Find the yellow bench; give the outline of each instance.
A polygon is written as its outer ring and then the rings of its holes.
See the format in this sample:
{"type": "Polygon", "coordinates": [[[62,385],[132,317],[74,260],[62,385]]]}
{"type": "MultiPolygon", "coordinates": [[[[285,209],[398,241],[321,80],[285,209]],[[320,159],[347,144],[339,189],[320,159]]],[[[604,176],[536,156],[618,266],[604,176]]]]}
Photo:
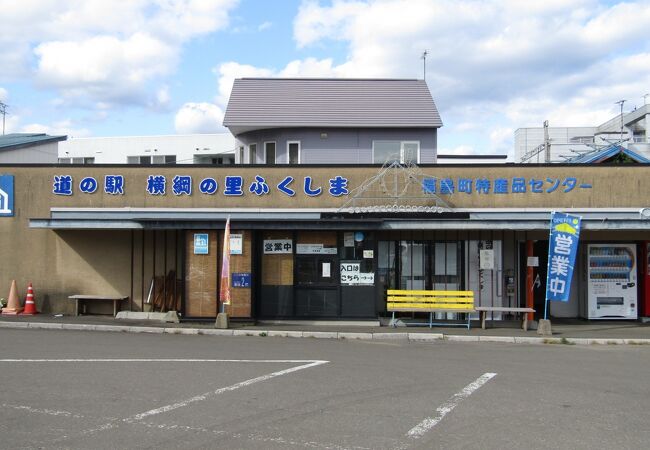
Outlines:
{"type": "MultiPolygon", "coordinates": [[[[470,328],[470,313],[475,312],[473,291],[446,291],[424,290],[387,290],[387,311],[392,312],[392,323],[395,327],[395,312],[429,312],[429,320],[428,324],[430,328],[434,325],[455,326],[467,326],[468,331],[470,328]],[[434,312],[449,313],[463,313],[467,314],[467,323],[458,324],[452,323],[433,323],[433,315],[434,312]]],[[[420,325],[428,325],[424,323],[420,325]]]]}

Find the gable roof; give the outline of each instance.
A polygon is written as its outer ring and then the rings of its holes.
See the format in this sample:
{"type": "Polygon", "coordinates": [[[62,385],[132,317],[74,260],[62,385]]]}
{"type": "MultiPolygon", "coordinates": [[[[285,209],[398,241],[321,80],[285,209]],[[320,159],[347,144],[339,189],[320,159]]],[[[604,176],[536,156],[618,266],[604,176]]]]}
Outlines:
{"type": "Polygon", "coordinates": [[[12,150],[46,143],[62,141],[67,139],[67,136],[54,136],[43,133],[11,133],[13,134],[0,135],[0,150],[12,150]]]}
{"type": "Polygon", "coordinates": [[[568,161],[569,163],[576,164],[582,164],[601,163],[622,153],[638,163],[650,163],[649,159],[635,152],[616,144],[612,144],[612,145],[596,151],[584,154],[568,161]]]}
{"type": "Polygon", "coordinates": [[[331,79],[309,78],[243,78],[235,80],[224,118],[224,124],[235,135],[248,131],[260,129],[294,127],[341,127],[440,128],[442,124],[438,111],[425,81],[413,79],[331,79]]]}

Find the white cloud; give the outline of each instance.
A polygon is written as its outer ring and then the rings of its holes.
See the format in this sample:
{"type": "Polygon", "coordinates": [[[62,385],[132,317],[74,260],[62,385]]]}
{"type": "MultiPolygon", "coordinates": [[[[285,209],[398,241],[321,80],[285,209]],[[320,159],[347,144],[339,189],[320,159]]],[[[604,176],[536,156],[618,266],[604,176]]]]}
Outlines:
{"type": "Polygon", "coordinates": [[[232,88],[233,83],[236,78],[253,77],[282,77],[286,78],[295,77],[344,77],[349,76],[346,71],[345,66],[333,66],[333,60],[328,58],[320,60],[313,58],[307,58],[303,60],[295,60],[291,61],[283,68],[279,70],[268,68],[263,68],[239,63],[232,61],[224,63],[212,71],[218,76],[218,89],[219,93],[215,100],[217,103],[225,108],[228,102],[232,88]]]}
{"type": "Polygon", "coordinates": [[[66,135],[69,137],[85,137],[91,134],[89,130],[84,128],[78,128],[71,120],[67,119],[66,120],[58,121],[50,125],[46,125],[37,123],[28,124],[20,127],[20,132],[27,133],[45,133],[51,135],[66,135]]]}
{"type": "Polygon", "coordinates": [[[0,0],[0,9],[5,20],[0,28],[0,58],[3,62],[2,78],[13,79],[34,76],[40,87],[57,90],[63,103],[103,104],[112,105],[116,103],[149,106],[155,104],[164,79],[175,70],[182,47],[188,40],[222,29],[227,25],[229,13],[237,4],[237,0],[132,0],[116,2],[111,0],[28,0],[17,2],[10,0],[0,0]]]}
{"type": "Polygon", "coordinates": [[[156,94],[156,104],[161,107],[165,107],[169,105],[171,98],[169,92],[169,87],[165,85],[160,88],[156,94]]]}
{"type": "Polygon", "coordinates": [[[348,31],[354,21],[355,17],[367,9],[367,4],[363,2],[349,2],[335,1],[332,7],[321,7],[317,1],[306,1],[300,6],[298,14],[294,22],[294,35],[299,47],[303,47],[313,43],[323,38],[342,39],[349,38],[348,31]]]}
{"type": "MultiPolygon", "coordinates": [[[[454,135],[455,142],[461,141],[464,133],[483,129],[482,147],[486,149],[505,149],[509,144],[508,130],[524,126],[539,126],[547,118],[555,125],[596,125],[618,113],[613,103],[621,98],[636,99],[627,105],[642,104],[642,97],[650,83],[650,56],[646,36],[650,15],[650,2],[643,0],[613,5],[595,0],[553,0],[541,2],[523,2],[519,0],[441,0],[434,2],[427,0],[389,0],[349,1],[336,0],[324,6],[314,1],[304,1],[294,21],[294,38],[299,48],[313,46],[320,49],[330,41],[348,42],[348,52],[345,62],[320,68],[327,76],[422,77],[421,51],[428,49],[427,80],[447,127],[440,132],[442,147],[447,136],[454,135]]],[[[300,73],[301,60],[292,63],[300,73]]],[[[480,145],[473,144],[481,152],[480,145]]]]}
{"type": "Polygon", "coordinates": [[[227,62],[214,69],[213,72],[219,76],[218,85],[218,90],[217,103],[225,106],[229,99],[234,79],[245,77],[267,77],[272,76],[273,72],[271,69],[259,68],[249,65],[241,64],[234,62],[227,62]]]}
{"type": "Polygon", "coordinates": [[[223,110],[216,105],[211,103],[186,103],[180,108],[175,117],[175,128],[177,133],[182,134],[207,133],[217,133],[226,131],[222,126],[223,118],[223,110]]]}
{"type": "Polygon", "coordinates": [[[263,31],[268,29],[271,28],[272,24],[273,23],[269,21],[265,21],[258,26],[258,31],[263,31]]]}
{"type": "Polygon", "coordinates": [[[58,88],[64,98],[73,99],[100,100],[108,103],[125,102],[143,103],[146,96],[146,82],[169,73],[176,62],[177,50],[157,39],[143,33],[137,33],[124,40],[109,36],[98,36],[79,42],[50,42],[39,45],[34,52],[39,58],[37,73],[37,81],[40,85],[58,88]]]}
{"type": "Polygon", "coordinates": [[[6,102],[8,97],[8,91],[5,89],[1,87],[0,88],[0,102],[6,102]]]}

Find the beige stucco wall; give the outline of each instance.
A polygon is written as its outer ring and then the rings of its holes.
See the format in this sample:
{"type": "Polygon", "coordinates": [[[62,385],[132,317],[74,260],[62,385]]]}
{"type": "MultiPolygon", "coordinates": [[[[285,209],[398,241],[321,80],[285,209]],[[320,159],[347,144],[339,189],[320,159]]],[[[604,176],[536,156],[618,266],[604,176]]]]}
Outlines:
{"type": "MultiPolygon", "coordinates": [[[[30,217],[49,217],[49,207],[231,207],[275,207],[282,208],[315,207],[339,207],[349,198],[345,196],[335,198],[327,193],[328,180],[337,175],[346,177],[351,191],[379,171],[378,167],[319,167],[315,166],[293,167],[193,167],[189,166],[151,167],[117,166],[86,166],[18,167],[0,166],[0,173],[13,173],[16,177],[16,206],[19,212],[30,217]],[[72,196],[52,195],[52,180],[54,175],[73,175],[75,190],[72,196]],[[103,193],[103,177],[107,174],[118,174],[125,176],[125,195],[110,195],[103,193]],[[226,175],[241,175],[244,179],[244,195],[239,197],[223,196],[223,180],[226,175]],[[171,180],[176,175],[189,175],[193,177],[193,195],[174,196],[171,191],[171,180]],[[147,176],[159,174],[167,176],[167,194],[163,196],[149,195],[146,191],[147,176]],[[264,176],[271,190],[268,195],[257,196],[248,192],[248,187],[256,175],[264,176]],[[205,177],[214,177],[219,183],[219,191],[213,195],[200,194],[198,183],[205,177]],[[78,184],[84,176],[93,176],[100,182],[97,192],[90,194],[80,193],[78,184]],[[309,197],[301,191],[304,176],[313,176],[313,187],[322,186],[325,192],[317,197],[309,197]],[[274,187],[288,174],[296,178],[291,187],[297,191],[295,197],[288,197],[274,187]]],[[[422,172],[433,177],[458,179],[460,177],[473,179],[484,178],[488,179],[522,177],[539,180],[577,178],[578,182],[594,185],[592,189],[575,188],[572,192],[564,193],[561,185],[552,193],[531,193],[529,185],[527,193],[505,194],[456,193],[442,198],[454,207],[644,207],[649,205],[650,181],[650,168],[646,166],[520,166],[502,165],[498,166],[451,167],[447,166],[423,167],[422,172]]],[[[414,183],[410,193],[422,195],[421,189],[414,183]]],[[[394,179],[392,175],[386,178],[389,191],[394,179]]],[[[382,193],[378,183],[374,193],[382,193]]],[[[544,189],[548,189],[551,184],[544,182],[544,189]]],[[[397,178],[403,181],[403,174],[397,178]]]]}
{"type": "MultiPolygon", "coordinates": [[[[310,207],[340,207],[348,198],[327,195],[328,180],[337,174],[348,178],[350,191],[378,172],[378,167],[237,167],[219,168],[176,166],[172,167],[94,166],[50,166],[36,167],[0,166],[0,174],[12,174],[15,178],[15,217],[0,217],[0,297],[7,297],[11,280],[16,279],[22,299],[28,282],[34,282],[37,307],[46,312],[73,312],[66,296],[81,293],[128,295],[134,285],[134,309],[138,308],[142,283],[141,258],[142,231],[133,231],[134,249],[131,245],[132,232],[108,230],[87,231],[75,230],[58,231],[29,228],[29,219],[50,217],[50,207],[165,207],[169,208],[310,207]],[[240,197],[226,197],[222,194],[223,180],[225,175],[240,175],[244,177],[244,195],[240,197]],[[114,196],[103,193],[103,177],[107,174],[125,175],[125,196],[114,196]],[[175,175],[192,175],[194,184],[192,196],[174,196],[171,192],[171,178],[175,175]],[[71,197],[53,195],[52,184],[54,175],[73,175],[75,190],[71,197]],[[158,174],[167,176],[167,196],[151,196],[145,191],[147,175],[158,174]],[[248,186],[256,174],[266,177],[271,190],[270,195],[258,197],[248,192],[248,186]],[[198,192],[198,182],[209,175],[220,182],[218,194],[205,195],[198,192]],[[313,176],[315,186],[323,186],[325,193],[312,199],[302,192],[303,176],[313,176]],[[294,177],[295,197],[291,198],[277,191],[274,186],[288,174],[294,177]],[[99,182],[99,189],[93,194],[79,193],[78,182],[85,176],[95,176],[99,182]],[[131,263],[133,256],[135,269],[132,274],[131,263]]],[[[576,177],[579,183],[592,183],[593,189],[580,189],[564,194],[561,187],[554,193],[532,194],[484,195],[459,193],[442,197],[455,207],[547,207],[558,208],[581,207],[644,207],[649,205],[650,179],[647,166],[612,167],[594,166],[528,166],[470,167],[422,167],[425,174],[441,178],[511,178],[517,176],[536,179],[576,177]]],[[[597,234],[585,233],[584,237],[623,239],[645,239],[645,233],[619,233],[597,234]]],[[[152,269],[148,265],[144,280],[150,279],[152,269]]],[[[145,246],[152,247],[146,236],[145,246]]],[[[157,259],[162,258],[162,252],[157,252],[157,259]]],[[[157,262],[159,268],[164,264],[157,262]]]]}

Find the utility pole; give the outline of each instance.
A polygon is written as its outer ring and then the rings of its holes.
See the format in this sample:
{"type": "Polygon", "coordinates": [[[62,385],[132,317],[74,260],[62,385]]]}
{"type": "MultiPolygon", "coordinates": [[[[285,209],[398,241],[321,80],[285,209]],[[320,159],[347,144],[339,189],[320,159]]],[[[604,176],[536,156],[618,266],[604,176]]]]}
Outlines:
{"type": "Polygon", "coordinates": [[[3,117],[2,122],[2,135],[5,135],[5,120],[7,105],[4,103],[0,101],[0,115],[1,113],[3,117]]]}
{"type": "Polygon", "coordinates": [[[422,54],[421,58],[423,61],[423,80],[427,81],[426,80],[426,58],[429,52],[427,51],[429,50],[424,50],[424,51],[422,54]]]}
{"type": "Polygon", "coordinates": [[[620,140],[622,143],[623,139],[623,130],[624,126],[623,121],[623,106],[626,101],[627,100],[623,99],[616,102],[614,103],[616,104],[620,104],[620,115],[621,121],[620,136],[620,140]]]}
{"type": "Polygon", "coordinates": [[[545,159],[545,163],[550,163],[551,161],[551,149],[549,135],[549,124],[548,120],[543,121],[544,137],[545,159]]]}

